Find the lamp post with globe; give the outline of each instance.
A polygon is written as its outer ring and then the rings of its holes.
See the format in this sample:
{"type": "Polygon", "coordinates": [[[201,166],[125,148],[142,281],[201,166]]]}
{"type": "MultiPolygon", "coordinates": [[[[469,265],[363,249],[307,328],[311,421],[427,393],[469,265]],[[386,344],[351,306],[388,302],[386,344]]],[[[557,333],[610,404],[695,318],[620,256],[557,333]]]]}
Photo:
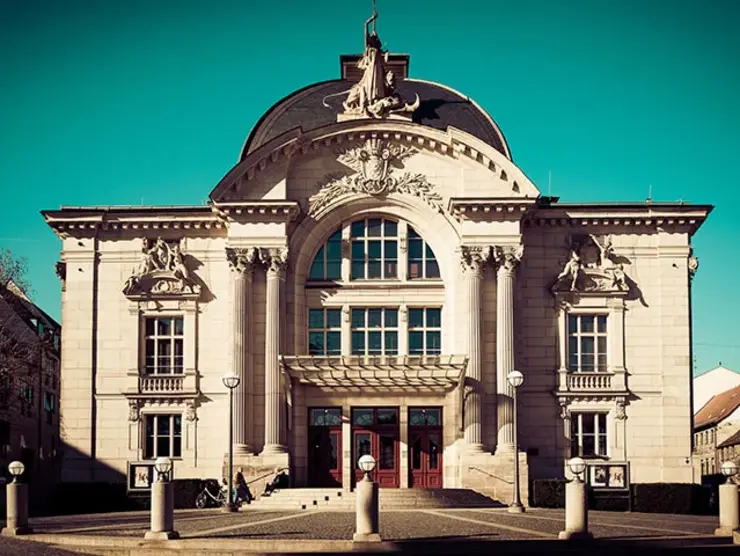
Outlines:
{"type": "Polygon", "coordinates": [[[25,467],[23,463],[19,461],[13,461],[8,466],[8,471],[13,477],[13,481],[6,486],[6,527],[2,529],[2,534],[9,536],[28,534],[33,532],[28,525],[28,485],[19,481],[20,476],[24,473],[25,467]]]}
{"type": "Polygon", "coordinates": [[[574,478],[566,484],[566,509],[565,530],[559,533],[558,538],[563,540],[592,539],[592,535],[588,530],[587,486],[585,482],[585,477],[581,477],[586,471],[586,463],[581,457],[575,457],[566,462],[574,478]]]}
{"type": "Polygon", "coordinates": [[[525,510],[521,502],[520,489],[519,457],[518,452],[518,389],[523,384],[524,376],[520,371],[514,370],[507,375],[507,380],[513,389],[513,430],[514,452],[514,491],[513,500],[509,507],[509,513],[523,513],[525,510]]]}
{"type": "Polygon", "coordinates": [[[229,391],[229,430],[228,453],[228,501],[224,509],[226,512],[234,512],[238,509],[235,503],[234,497],[233,478],[233,408],[234,404],[233,395],[234,391],[238,386],[240,382],[240,377],[236,374],[232,372],[222,376],[222,381],[229,391]]]}
{"type": "Polygon", "coordinates": [[[170,475],[173,464],[169,457],[159,457],[155,459],[154,468],[157,476],[151,487],[151,529],[145,533],[145,540],[166,540],[179,538],[178,532],[174,530],[174,490],[170,475]]]}
{"type": "Polygon", "coordinates": [[[377,483],[373,482],[370,477],[370,473],[375,469],[376,461],[371,455],[367,454],[360,457],[358,461],[358,466],[364,473],[363,479],[357,483],[355,488],[356,498],[356,530],[353,536],[353,541],[358,542],[379,542],[381,539],[379,533],[379,518],[378,487],[377,483]]]}
{"type": "Polygon", "coordinates": [[[737,474],[739,469],[737,464],[733,461],[725,461],[721,466],[721,471],[726,479],[726,483],[719,486],[719,526],[715,531],[715,535],[720,536],[734,536],[734,532],[740,527],[740,513],[738,487],[732,482],[732,478],[737,474]]]}

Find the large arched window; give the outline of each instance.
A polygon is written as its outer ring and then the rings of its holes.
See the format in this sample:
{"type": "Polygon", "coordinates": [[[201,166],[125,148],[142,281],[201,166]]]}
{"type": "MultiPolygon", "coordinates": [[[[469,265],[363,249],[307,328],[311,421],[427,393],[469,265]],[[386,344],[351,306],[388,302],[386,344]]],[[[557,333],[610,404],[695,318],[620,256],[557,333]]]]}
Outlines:
{"type": "Polygon", "coordinates": [[[440,280],[440,269],[432,249],[427,243],[412,227],[401,221],[378,217],[367,217],[347,223],[333,233],[318,251],[310,268],[308,280],[313,281],[414,280],[440,280]],[[349,247],[347,256],[343,258],[342,249],[343,241],[349,247]]]}

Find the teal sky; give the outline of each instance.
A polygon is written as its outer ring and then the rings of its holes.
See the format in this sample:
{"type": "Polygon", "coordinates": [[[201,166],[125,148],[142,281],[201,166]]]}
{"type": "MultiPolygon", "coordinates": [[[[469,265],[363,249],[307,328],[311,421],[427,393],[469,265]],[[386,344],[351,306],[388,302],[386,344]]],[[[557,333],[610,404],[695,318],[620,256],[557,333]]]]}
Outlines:
{"type": "MultiPolygon", "coordinates": [[[[363,44],[362,26],[370,11],[371,0],[322,1],[114,0],[0,0],[0,187],[3,194],[0,245],[28,258],[36,302],[59,319],[60,287],[53,269],[61,245],[38,212],[65,205],[154,204],[199,204],[236,161],[243,142],[256,120],[277,100],[308,83],[339,77],[339,54],[360,52],[363,44]]],[[[701,267],[694,281],[694,331],[696,367],[700,372],[720,362],[740,372],[739,310],[740,230],[735,214],[736,164],[740,144],[740,3],[736,0],[548,0],[486,1],[378,0],[378,31],[387,49],[411,54],[410,76],[444,83],[472,97],[491,113],[507,137],[515,161],[546,195],[552,171],[552,193],[565,201],[643,201],[652,185],[653,200],[715,204],[715,211],[693,239],[701,267]]]]}

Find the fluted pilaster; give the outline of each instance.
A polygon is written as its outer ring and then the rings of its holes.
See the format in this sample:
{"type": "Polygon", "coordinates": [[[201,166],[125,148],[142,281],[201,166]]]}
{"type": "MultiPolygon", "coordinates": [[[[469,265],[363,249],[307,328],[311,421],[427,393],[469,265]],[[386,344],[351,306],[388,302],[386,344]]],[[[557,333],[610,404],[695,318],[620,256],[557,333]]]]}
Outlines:
{"type": "Polygon", "coordinates": [[[490,257],[490,248],[477,246],[462,246],[461,251],[461,264],[465,278],[468,315],[468,343],[467,347],[468,363],[466,374],[466,391],[464,415],[464,437],[468,450],[472,452],[484,452],[484,447],[482,441],[482,348],[482,319],[481,310],[482,302],[481,293],[484,268],[490,257]]]}
{"type": "Polygon", "coordinates": [[[238,454],[252,453],[251,437],[253,424],[253,413],[250,401],[253,391],[253,377],[251,349],[251,316],[252,282],[255,265],[258,264],[258,250],[254,248],[234,249],[229,248],[226,253],[232,272],[232,341],[233,349],[231,363],[232,372],[240,377],[240,382],[234,393],[234,452],[238,454]]]}
{"type": "Polygon", "coordinates": [[[266,276],[266,310],[265,343],[265,440],[263,454],[284,453],[286,448],[281,439],[281,433],[283,417],[283,409],[281,405],[281,386],[279,362],[281,307],[280,299],[281,293],[281,282],[284,282],[288,255],[287,248],[263,250],[261,254],[263,262],[267,265],[266,276]]]}
{"type": "Polygon", "coordinates": [[[522,257],[523,251],[521,246],[494,247],[493,254],[497,269],[497,312],[496,335],[497,370],[497,402],[498,432],[496,452],[513,452],[514,446],[513,413],[513,388],[509,383],[507,379],[508,374],[515,369],[514,318],[514,290],[516,269],[522,257]]]}

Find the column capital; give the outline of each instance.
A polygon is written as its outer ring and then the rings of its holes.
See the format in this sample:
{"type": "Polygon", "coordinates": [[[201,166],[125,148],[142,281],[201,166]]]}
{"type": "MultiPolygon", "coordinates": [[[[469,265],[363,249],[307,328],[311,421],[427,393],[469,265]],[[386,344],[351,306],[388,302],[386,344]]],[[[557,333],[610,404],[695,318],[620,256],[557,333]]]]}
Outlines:
{"type": "Polygon", "coordinates": [[[491,258],[491,247],[478,245],[474,246],[463,245],[459,247],[460,255],[460,260],[463,273],[481,276],[484,268],[491,258]]]}
{"type": "Polygon", "coordinates": [[[255,268],[260,262],[259,258],[260,250],[256,247],[248,247],[246,248],[226,248],[227,259],[231,270],[240,275],[242,274],[249,278],[251,278],[255,268]]]}
{"type": "Polygon", "coordinates": [[[260,260],[266,265],[268,278],[270,276],[275,276],[280,279],[284,279],[288,263],[288,247],[283,248],[268,248],[260,250],[260,260]]]}
{"type": "Polygon", "coordinates": [[[492,254],[494,262],[499,272],[514,272],[521,261],[524,250],[524,246],[520,244],[518,245],[512,245],[494,246],[492,250],[492,254]]]}

